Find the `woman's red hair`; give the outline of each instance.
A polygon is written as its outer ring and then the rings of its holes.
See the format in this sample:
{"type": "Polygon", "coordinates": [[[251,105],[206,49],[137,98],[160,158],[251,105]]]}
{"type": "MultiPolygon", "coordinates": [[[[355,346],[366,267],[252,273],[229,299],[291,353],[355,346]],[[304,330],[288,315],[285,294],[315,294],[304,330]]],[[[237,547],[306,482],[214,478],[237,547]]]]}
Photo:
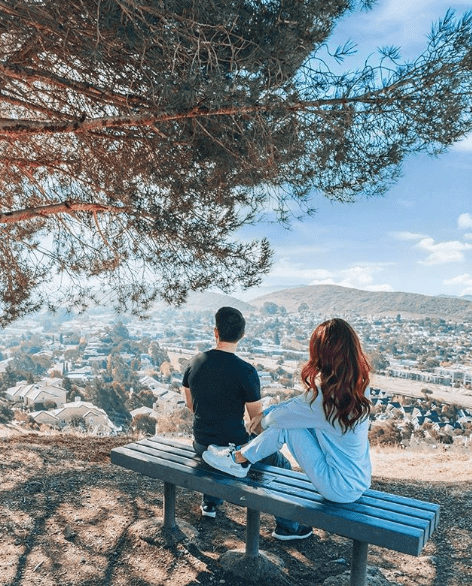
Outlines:
{"type": "Polygon", "coordinates": [[[317,381],[323,395],[323,407],[326,418],[333,425],[337,420],[344,432],[354,427],[356,423],[369,415],[370,411],[370,402],[365,396],[365,391],[369,383],[370,364],[361,346],[358,336],[352,327],[345,321],[339,318],[334,318],[318,325],[311,336],[309,349],[310,353],[309,362],[302,368],[301,377],[307,388],[307,393],[311,389],[315,390],[317,381]]]}

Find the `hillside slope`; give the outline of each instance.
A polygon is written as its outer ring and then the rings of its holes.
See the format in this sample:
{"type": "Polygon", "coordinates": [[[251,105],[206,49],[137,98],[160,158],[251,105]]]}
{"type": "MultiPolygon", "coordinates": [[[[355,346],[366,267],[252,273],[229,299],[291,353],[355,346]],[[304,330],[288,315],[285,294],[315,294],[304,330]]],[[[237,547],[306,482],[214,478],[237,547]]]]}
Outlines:
{"type": "MultiPolygon", "coordinates": [[[[191,311],[209,311],[216,312],[221,306],[232,306],[244,313],[248,313],[255,310],[255,307],[249,303],[232,296],[210,291],[206,291],[204,292],[190,292],[187,300],[181,307],[182,310],[191,311]]],[[[164,302],[157,302],[153,311],[158,311],[161,309],[168,309],[169,305],[164,302]]]]}
{"type": "Polygon", "coordinates": [[[306,303],[311,311],[324,315],[395,316],[399,314],[405,318],[435,317],[457,321],[472,320],[472,302],[464,299],[399,292],[373,292],[332,285],[317,285],[285,289],[256,298],[249,302],[260,309],[265,302],[272,302],[285,307],[288,312],[296,312],[301,303],[306,303]]]}

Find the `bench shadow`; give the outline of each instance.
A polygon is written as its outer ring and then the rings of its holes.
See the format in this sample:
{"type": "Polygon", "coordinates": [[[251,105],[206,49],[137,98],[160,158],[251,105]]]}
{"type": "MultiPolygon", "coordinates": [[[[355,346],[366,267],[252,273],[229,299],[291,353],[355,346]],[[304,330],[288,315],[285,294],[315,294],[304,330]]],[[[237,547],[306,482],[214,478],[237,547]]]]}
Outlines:
{"type": "MultiPolygon", "coordinates": [[[[259,548],[262,553],[281,559],[285,573],[280,577],[281,581],[299,578],[314,584],[321,584],[326,578],[336,576],[349,569],[352,550],[352,541],[339,536],[315,529],[313,536],[305,540],[293,541],[280,541],[273,538],[271,534],[275,524],[275,518],[268,514],[262,513],[259,548]]],[[[211,548],[222,556],[230,550],[245,551],[246,528],[245,521],[246,509],[226,502],[216,520],[207,520],[203,518],[198,522],[196,526],[213,526],[212,530],[214,537],[209,535],[205,544],[207,549],[211,548]]]]}

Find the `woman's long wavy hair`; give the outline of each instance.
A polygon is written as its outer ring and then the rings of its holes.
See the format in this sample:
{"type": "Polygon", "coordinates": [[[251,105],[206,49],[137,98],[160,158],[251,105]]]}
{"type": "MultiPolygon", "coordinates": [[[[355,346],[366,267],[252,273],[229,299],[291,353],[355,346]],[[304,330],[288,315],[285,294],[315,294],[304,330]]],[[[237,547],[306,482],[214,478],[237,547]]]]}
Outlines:
{"type": "Polygon", "coordinates": [[[317,326],[310,339],[310,357],[308,363],[302,368],[301,377],[308,393],[310,389],[315,390],[317,381],[323,395],[323,407],[326,418],[333,426],[337,420],[344,432],[353,428],[358,421],[363,419],[369,415],[371,402],[365,396],[365,390],[369,383],[370,364],[361,346],[358,336],[352,327],[345,321],[339,318],[335,318],[324,322],[317,326]]]}

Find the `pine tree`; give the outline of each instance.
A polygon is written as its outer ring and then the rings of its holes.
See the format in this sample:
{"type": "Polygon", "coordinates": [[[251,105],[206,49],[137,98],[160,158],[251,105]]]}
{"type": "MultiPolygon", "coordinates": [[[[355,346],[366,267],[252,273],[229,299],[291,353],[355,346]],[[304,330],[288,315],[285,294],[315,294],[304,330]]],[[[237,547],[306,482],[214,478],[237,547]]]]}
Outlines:
{"type": "MultiPolygon", "coordinates": [[[[142,314],[158,297],[178,305],[190,291],[217,287],[224,291],[255,285],[270,267],[271,249],[265,238],[247,243],[236,240],[235,232],[246,223],[258,221],[262,212],[272,208],[285,223],[297,202],[301,213],[312,213],[311,194],[318,193],[340,202],[385,192],[396,180],[406,155],[419,152],[439,153],[471,130],[471,14],[457,20],[451,12],[434,28],[424,53],[412,62],[400,63],[395,48],[383,49],[376,64],[372,59],[362,69],[336,74],[324,47],[338,20],[349,11],[371,6],[372,0],[120,0],[18,0],[0,3],[0,173],[2,237],[0,241],[0,324],[43,306],[84,308],[92,299],[142,314]]],[[[340,61],[353,50],[349,44],[335,51],[331,58],[340,61]]]]}

